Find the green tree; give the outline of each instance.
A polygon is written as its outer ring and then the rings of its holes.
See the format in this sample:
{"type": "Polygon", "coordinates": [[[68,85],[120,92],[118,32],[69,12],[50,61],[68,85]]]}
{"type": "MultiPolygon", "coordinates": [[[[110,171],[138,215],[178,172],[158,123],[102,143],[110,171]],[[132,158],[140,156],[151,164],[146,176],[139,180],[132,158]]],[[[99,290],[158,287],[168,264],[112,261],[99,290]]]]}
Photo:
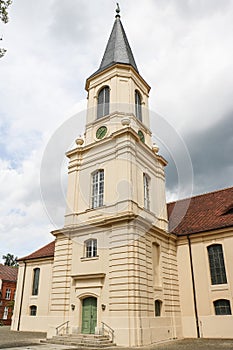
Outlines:
{"type": "Polygon", "coordinates": [[[17,259],[18,258],[13,256],[15,255],[8,253],[7,255],[3,255],[2,258],[4,261],[4,265],[11,266],[18,266],[17,259]]]}
{"type": "MultiPolygon", "coordinates": [[[[0,19],[3,23],[7,23],[9,20],[8,11],[8,7],[12,4],[12,0],[0,0],[0,19]]],[[[2,48],[0,48],[0,58],[3,57],[6,51],[6,49],[2,48]]],[[[0,38],[1,41],[3,39],[1,38],[0,38]]]]}

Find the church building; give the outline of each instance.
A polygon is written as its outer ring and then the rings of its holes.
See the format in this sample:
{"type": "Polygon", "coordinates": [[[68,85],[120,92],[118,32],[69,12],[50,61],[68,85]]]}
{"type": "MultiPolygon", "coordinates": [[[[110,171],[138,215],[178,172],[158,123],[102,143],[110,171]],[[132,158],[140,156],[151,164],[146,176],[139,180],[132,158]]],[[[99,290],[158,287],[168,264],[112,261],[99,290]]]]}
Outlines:
{"type": "Polygon", "coordinates": [[[185,218],[179,218],[179,208],[185,205],[184,201],[166,204],[164,167],[168,164],[152,141],[148,108],[150,87],[139,72],[121,21],[118,7],[111,34],[99,68],[86,81],[88,102],[84,137],[77,137],[75,148],[66,153],[69,160],[68,173],[67,206],[64,227],[52,232],[55,240],[33,253],[19,260],[19,273],[12,329],[22,331],[46,331],[48,337],[58,341],[59,337],[81,341],[93,339],[104,339],[121,346],[140,346],[183,337],[232,337],[233,318],[231,314],[233,286],[233,269],[230,263],[233,257],[233,188],[189,199],[190,203],[185,218]]]}

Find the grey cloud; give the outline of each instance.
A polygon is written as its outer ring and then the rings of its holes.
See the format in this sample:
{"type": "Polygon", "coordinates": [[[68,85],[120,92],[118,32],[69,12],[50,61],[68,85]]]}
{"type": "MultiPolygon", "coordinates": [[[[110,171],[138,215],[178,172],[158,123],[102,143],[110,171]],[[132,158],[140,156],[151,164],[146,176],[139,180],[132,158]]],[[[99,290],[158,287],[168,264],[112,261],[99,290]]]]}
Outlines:
{"type": "Polygon", "coordinates": [[[213,190],[217,188],[231,186],[233,185],[232,179],[233,169],[233,157],[232,153],[233,149],[233,110],[213,125],[202,131],[186,137],[192,160],[196,182],[195,185],[200,191],[213,190]]]}
{"type": "MultiPolygon", "coordinates": [[[[233,112],[228,114],[216,123],[203,130],[190,133],[190,132],[183,136],[190,154],[192,164],[194,173],[194,194],[211,191],[221,188],[233,186],[232,176],[233,172],[233,158],[232,154],[233,146],[233,112]]],[[[176,191],[178,180],[178,176],[175,162],[173,158],[167,153],[165,148],[164,153],[165,157],[167,157],[169,164],[166,170],[167,176],[167,187],[170,192],[176,191]]],[[[173,150],[177,158],[180,158],[180,154],[177,154],[177,150],[173,150]]],[[[185,188],[189,183],[188,178],[187,181],[182,184],[185,188]]]]}

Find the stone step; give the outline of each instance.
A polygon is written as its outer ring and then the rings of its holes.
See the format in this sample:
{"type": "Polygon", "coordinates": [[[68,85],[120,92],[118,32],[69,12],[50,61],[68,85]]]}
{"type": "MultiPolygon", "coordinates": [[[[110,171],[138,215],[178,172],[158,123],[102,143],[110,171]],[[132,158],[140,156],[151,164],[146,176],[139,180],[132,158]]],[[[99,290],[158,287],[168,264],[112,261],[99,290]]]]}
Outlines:
{"type": "Polygon", "coordinates": [[[78,346],[80,348],[107,348],[116,346],[116,344],[112,342],[109,338],[109,337],[101,335],[88,335],[70,334],[66,335],[60,335],[52,337],[54,338],[48,339],[45,341],[48,343],[57,344],[78,346]]]}

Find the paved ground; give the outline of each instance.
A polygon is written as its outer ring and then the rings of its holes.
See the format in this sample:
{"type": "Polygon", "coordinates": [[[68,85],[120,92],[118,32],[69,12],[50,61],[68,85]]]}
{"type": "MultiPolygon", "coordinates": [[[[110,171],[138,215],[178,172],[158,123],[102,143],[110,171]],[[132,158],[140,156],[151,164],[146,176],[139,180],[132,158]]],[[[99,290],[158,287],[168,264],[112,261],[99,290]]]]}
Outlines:
{"type": "MultiPolygon", "coordinates": [[[[70,346],[57,345],[49,344],[41,344],[39,340],[45,340],[45,333],[25,332],[14,332],[10,331],[9,327],[0,327],[0,349],[17,350],[67,350],[69,349],[78,350],[78,348],[70,346]]],[[[233,340],[221,339],[184,339],[186,340],[173,341],[141,348],[143,350],[233,350],[233,340]]],[[[126,348],[118,348],[117,346],[116,350],[131,350],[126,348]]],[[[133,348],[136,350],[137,348],[133,348]]]]}
{"type": "Polygon", "coordinates": [[[39,350],[37,349],[44,350],[59,350],[72,349],[71,347],[55,345],[51,345],[50,347],[47,345],[40,344],[40,340],[45,340],[46,338],[46,333],[36,332],[20,332],[10,331],[10,327],[6,326],[2,326],[1,328],[0,326],[0,349],[5,349],[7,348],[8,350],[12,349],[16,350],[20,349],[21,350],[25,349],[29,350],[39,350]]]}

